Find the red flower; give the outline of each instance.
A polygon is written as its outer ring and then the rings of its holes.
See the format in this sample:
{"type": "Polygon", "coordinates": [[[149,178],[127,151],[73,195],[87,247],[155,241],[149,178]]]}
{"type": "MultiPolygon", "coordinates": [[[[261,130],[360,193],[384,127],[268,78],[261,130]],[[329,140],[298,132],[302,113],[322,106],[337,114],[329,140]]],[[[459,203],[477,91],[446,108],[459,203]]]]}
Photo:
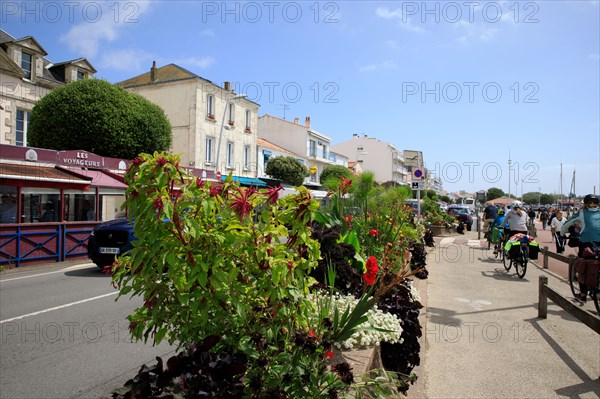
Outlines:
{"type": "Polygon", "coordinates": [[[338,188],[343,194],[347,194],[349,190],[352,185],[352,180],[345,179],[344,177],[340,177],[341,182],[338,186],[338,188]]]}
{"type": "Polygon", "coordinates": [[[166,158],[162,157],[161,157],[157,159],[157,164],[162,167],[163,166],[168,162],[166,158]]]}
{"type": "Polygon", "coordinates": [[[279,190],[283,190],[283,186],[279,185],[278,187],[270,187],[264,194],[268,195],[267,196],[267,202],[271,204],[275,204],[279,198],[279,190]]]}
{"type": "Polygon", "coordinates": [[[366,266],[368,272],[377,273],[379,270],[378,263],[377,265],[377,260],[375,256],[371,256],[367,259],[366,266]]]}
{"type": "Polygon", "coordinates": [[[241,220],[252,211],[252,205],[249,200],[252,195],[256,192],[256,188],[250,187],[244,190],[240,188],[236,188],[239,195],[235,197],[230,207],[233,210],[239,215],[241,220]]]}
{"type": "Polygon", "coordinates": [[[314,330],[310,329],[309,330],[308,332],[309,336],[314,337],[315,335],[314,330]]]}
{"type": "Polygon", "coordinates": [[[334,357],[334,353],[332,351],[328,351],[325,356],[328,359],[332,359],[334,357]]]}
{"type": "Polygon", "coordinates": [[[164,205],[162,199],[163,198],[158,197],[153,200],[153,208],[158,210],[161,211],[164,209],[164,205]]]}
{"type": "Polygon", "coordinates": [[[198,188],[202,188],[204,186],[204,182],[201,177],[197,177],[196,180],[196,185],[198,188]]]}
{"type": "Polygon", "coordinates": [[[377,277],[377,273],[369,272],[365,273],[364,273],[362,277],[364,282],[369,286],[375,284],[377,277]]]}
{"type": "Polygon", "coordinates": [[[210,197],[214,197],[222,194],[223,188],[224,187],[220,184],[214,184],[210,186],[210,191],[209,193],[210,197]]]}
{"type": "Polygon", "coordinates": [[[138,157],[137,157],[133,159],[132,162],[133,165],[138,166],[142,163],[143,163],[143,162],[142,158],[138,157]]]}
{"type": "Polygon", "coordinates": [[[344,215],[343,218],[347,225],[347,228],[350,229],[351,229],[352,215],[344,215]]]}
{"type": "Polygon", "coordinates": [[[379,236],[379,232],[375,229],[371,229],[369,232],[370,235],[374,237],[378,237],[379,236]]]}

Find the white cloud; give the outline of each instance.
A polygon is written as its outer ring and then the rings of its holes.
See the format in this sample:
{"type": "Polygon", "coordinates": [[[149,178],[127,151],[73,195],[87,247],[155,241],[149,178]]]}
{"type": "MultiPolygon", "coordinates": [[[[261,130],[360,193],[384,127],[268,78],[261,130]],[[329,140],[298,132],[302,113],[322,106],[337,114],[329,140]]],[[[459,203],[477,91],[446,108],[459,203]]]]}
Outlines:
{"type": "Polygon", "coordinates": [[[205,57],[189,57],[181,59],[174,61],[174,63],[185,67],[193,67],[202,69],[206,69],[216,62],[212,56],[207,56],[205,57]]]}
{"type": "Polygon", "coordinates": [[[474,39],[488,42],[494,39],[499,30],[498,28],[492,27],[486,24],[480,23],[473,23],[462,20],[455,24],[456,28],[463,28],[465,33],[457,38],[457,41],[464,44],[468,44],[474,39]]]}
{"type": "Polygon", "coordinates": [[[394,49],[398,49],[400,48],[397,42],[393,40],[387,40],[385,43],[388,47],[394,49]]]}
{"type": "Polygon", "coordinates": [[[397,65],[392,61],[384,61],[384,62],[373,64],[366,65],[361,67],[359,67],[359,71],[362,72],[375,72],[385,70],[392,70],[397,69],[397,65]]]}
{"type": "Polygon", "coordinates": [[[211,29],[205,29],[200,32],[200,36],[208,38],[214,38],[216,37],[215,32],[211,29]]]}
{"type": "Polygon", "coordinates": [[[88,58],[95,57],[98,53],[99,49],[105,44],[115,41],[119,36],[122,29],[139,21],[139,17],[150,8],[151,2],[149,1],[108,2],[88,2],[86,3],[94,5],[89,9],[93,9],[95,13],[85,13],[87,20],[72,25],[68,32],[60,36],[60,41],[68,46],[71,51],[88,58]]]}
{"type": "Polygon", "coordinates": [[[400,22],[400,26],[404,29],[413,32],[420,33],[427,32],[422,26],[414,25],[412,20],[410,17],[403,14],[401,9],[390,10],[386,7],[378,7],[376,10],[376,15],[381,18],[390,20],[394,19],[398,19],[400,22]]]}
{"type": "Polygon", "coordinates": [[[142,50],[128,49],[122,49],[120,50],[109,50],[103,54],[100,63],[103,68],[121,71],[128,71],[132,73],[137,73],[145,69],[149,70],[151,66],[151,61],[156,58],[153,55],[142,50]]]}

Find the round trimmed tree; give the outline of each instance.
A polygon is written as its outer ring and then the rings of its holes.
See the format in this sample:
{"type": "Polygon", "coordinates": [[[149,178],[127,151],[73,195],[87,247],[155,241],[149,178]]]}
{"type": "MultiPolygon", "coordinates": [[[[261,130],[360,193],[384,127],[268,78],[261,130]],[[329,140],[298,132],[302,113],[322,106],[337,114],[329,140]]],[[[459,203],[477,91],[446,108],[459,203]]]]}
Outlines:
{"type": "Polygon", "coordinates": [[[94,79],[85,79],[66,84],[53,90],[37,102],[32,111],[28,132],[28,146],[58,150],[84,150],[103,156],[132,159],[142,152],[149,153],[168,150],[172,141],[171,126],[162,108],[139,95],[130,93],[104,80],[94,79]]]}
{"type": "Polygon", "coordinates": [[[320,176],[320,180],[321,184],[330,179],[335,179],[339,180],[340,177],[344,177],[345,179],[352,180],[353,176],[352,172],[346,167],[342,165],[327,165],[323,170],[320,176]]]}
{"type": "Polygon", "coordinates": [[[283,182],[296,186],[302,185],[304,178],[309,175],[307,168],[296,158],[284,156],[277,156],[268,160],[266,166],[265,173],[270,176],[283,182]]]}

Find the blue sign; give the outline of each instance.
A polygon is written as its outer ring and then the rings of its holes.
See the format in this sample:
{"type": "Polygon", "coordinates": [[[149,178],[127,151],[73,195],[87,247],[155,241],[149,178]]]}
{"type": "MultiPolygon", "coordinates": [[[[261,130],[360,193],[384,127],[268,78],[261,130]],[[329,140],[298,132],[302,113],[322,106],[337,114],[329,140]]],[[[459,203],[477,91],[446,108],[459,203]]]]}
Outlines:
{"type": "Polygon", "coordinates": [[[418,169],[417,168],[414,172],[414,176],[417,178],[421,178],[422,176],[422,171],[418,169]]]}

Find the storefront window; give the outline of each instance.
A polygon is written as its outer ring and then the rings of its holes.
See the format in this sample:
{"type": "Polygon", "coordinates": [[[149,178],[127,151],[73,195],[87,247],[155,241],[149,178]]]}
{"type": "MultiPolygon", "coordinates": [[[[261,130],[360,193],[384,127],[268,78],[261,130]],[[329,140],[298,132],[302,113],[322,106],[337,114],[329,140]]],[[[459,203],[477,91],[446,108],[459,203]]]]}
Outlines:
{"type": "Polygon", "coordinates": [[[23,188],[21,198],[22,208],[21,223],[54,222],[59,221],[61,205],[60,198],[60,194],[59,190],[43,188],[23,188]]]}
{"type": "Polygon", "coordinates": [[[5,186],[0,186],[0,223],[17,223],[17,187],[5,186]]]}
{"type": "Polygon", "coordinates": [[[95,194],[86,193],[84,194],[78,191],[66,190],[64,192],[65,209],[64,220],[67,221],[96,221],[96,198],[95,194]]]}

